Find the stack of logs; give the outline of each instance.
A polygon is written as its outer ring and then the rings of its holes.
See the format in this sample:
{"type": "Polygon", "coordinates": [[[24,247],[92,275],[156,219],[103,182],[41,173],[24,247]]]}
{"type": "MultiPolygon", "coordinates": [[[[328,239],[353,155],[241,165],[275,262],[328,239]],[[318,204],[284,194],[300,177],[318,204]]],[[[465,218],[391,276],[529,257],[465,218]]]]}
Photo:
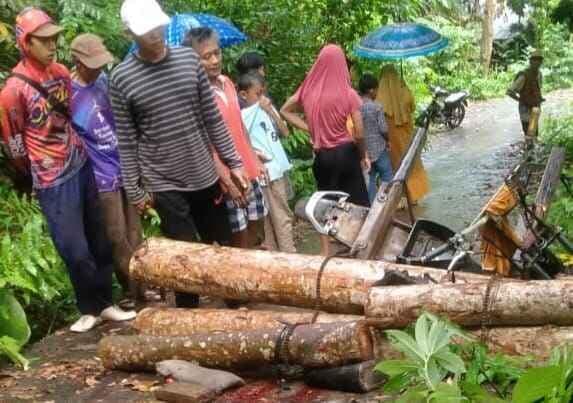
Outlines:
{"type": "Polygon", "coordinates": [[[396,357],[382,333],[384,329],[402,328],[414,321],[424,311],[447,317],[479,336],[487,329],[485,340],[493,350],[511,354],[534,354],[539,358],[547,357],[551,348],[573,339],[573,302],[573,282],[567,279],[547,281],[518,281],[465,273],[456,273],[456,282],[452,284],[441,270],[373,261],[333,258],[325,262],[323,257],[237,249],[152,238],[132,258],[130,271],[134,279],[164,288],[227,299],[239,299],[295,307],[291,310],[145,309],[133,323],[138,335],[105,337],[100,343],[99,354],[106,368],[132,371],[153,369],[157,362],[169,359],[183,359],[214,368],[241,370],[280,363],[311,368],[332,368],[369,360],[396,357]],[[427,284],[403,285],[379,285],[389,271],[397,270],[413,277],[430,277],[433,281],[427,284]]]}

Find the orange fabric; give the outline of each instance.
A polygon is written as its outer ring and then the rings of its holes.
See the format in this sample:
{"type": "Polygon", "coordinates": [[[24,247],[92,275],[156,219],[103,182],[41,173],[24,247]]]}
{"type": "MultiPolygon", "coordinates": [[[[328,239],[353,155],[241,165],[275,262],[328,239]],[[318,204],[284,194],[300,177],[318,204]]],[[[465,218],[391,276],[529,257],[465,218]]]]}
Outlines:
{"type": "MultiPolygon", "coordinates": [[[[389,152],[392,165],[394,172],[399,168],[402,157],[406,152],[410,144],[414,128],[411,121],[409,125],[396,126],[392,117],[386,116],[388,126],[389,152]]],[[[406,183],[411,200],[414,204],[426,195],[430,190],[430,186],[427,174],[423,166],[421,159],[418,157],[415,162],[406,183]]]]}
{"type": "Polygon", "coordinates": [[[481,241],[481,250],[482,254],[481,263],[483,270],[492,271],[505,276],[510,276],[511,265],[510,261],[507,257],[512,257],[516,250],[521,244],[521,240],[510,225],[507,216],[513,209],[517,205],[517,201],[513,193],[507,185],[503,184],[485,206],[484,211],[491,219],[480,229],[481,241]]]}
{"type": "Polygon", "coordinates": [[[244,129],[237,93],[234,85],[230,79],[225,76],[221,76],[220,79],[223,85],[223,90],[226,98],[226,102],[218,91],[214,91],[216,102],[223,118],[231,134],[234,143],[243,163],[243,165],[249,179],[254,181],[258,176],[258,170],[255,155],[244,129]]]}

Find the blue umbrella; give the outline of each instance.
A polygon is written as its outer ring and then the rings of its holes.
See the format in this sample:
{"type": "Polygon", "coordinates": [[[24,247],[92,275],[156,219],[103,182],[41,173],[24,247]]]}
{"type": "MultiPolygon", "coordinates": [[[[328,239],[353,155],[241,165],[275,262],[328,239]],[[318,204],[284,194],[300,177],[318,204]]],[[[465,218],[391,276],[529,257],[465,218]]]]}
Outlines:
{"type": "MultiPolygon", "coordinates": [[[[201,27],[207,27],[212,29],[219,34],[220,42],[220,46],[223,48],[232,46],[244,42],[248,39],[246,35],[239,30],[235,25],[223,19],[213,15],[196,13],[186,13],[184,14],[177,14],[172,17],[170,22],[165,28],[165,41],[168,46],[180,46],[183,42],[187,33],[191,29],[201,27]]],[[[137,49],[135,42],[130,48],[130,53],[137,49]]]]}
{"type": "Polygon", "coordinates": [[[166,40],[169,45],[181,45],[188,31],[193,28],[204,27],[209,27],[219,34],[220,44],[223,48],[232,46],[246,41],[248,37],[231,23],[214,15],[206,14],[184,13],[186,14],[177,14],[173,16],[170,23],[166,28],[166,40]]]}
{"type": "Polygon", "coordinates": [[[358,43],[354,48],[354,52],[357,56],[370,59],[385,60],[394,60],[428,55],[439,51],[448,46],[448,40],[440,35],[439,33],[424,25],[415,23],[400,23],[398,24],[386,25],[369,34],[358,43]]]}

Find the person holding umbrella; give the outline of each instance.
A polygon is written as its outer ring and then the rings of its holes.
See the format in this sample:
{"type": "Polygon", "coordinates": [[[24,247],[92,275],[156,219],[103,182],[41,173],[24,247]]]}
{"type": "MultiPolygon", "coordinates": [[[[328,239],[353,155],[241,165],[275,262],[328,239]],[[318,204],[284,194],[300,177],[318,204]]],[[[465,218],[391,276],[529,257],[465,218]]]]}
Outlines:
{"type": "MultiPolygon", "coordinates": [[[[367,156],[363,133],[363,124],[360,109],[362,101],[351,85],[350,75],[344,53],[339,46],[331,44],[324,47],[300,87],[286,102],[281,109],[281,113],[287,122],[300,129],[309,132],[315,156],[313,170],[318,189],[324,191],[342,191],[348,193],[350,202],[368,207],[370,204],[361,166],[366,170],[370,170],[370,161],[367,156]],[[354,139],[350,135],[346,123],[348,116],[351,116],[354,127],[354,139]],[[304,118],[298,115],[304,112],[304,118]]],[[[327,236],[321,236],[321,254],[329,255],[329,241],[327,236]]]]}
{"type": "MultiPolygon", "coordinates": [[[[415,99],[405,82],[400,76],[393,65],[386,65],[382,69],[376,100],[383,105],[388,129],[390,156],[393,169],[397,170],[404,154],[408,149],[414,129],[415,99]]],[[[430,187],[427,174],[419,157],[414,165],[411,173],[407,180],[406,186],[411,203],[415,204],[430,191],[430,187]]]]}

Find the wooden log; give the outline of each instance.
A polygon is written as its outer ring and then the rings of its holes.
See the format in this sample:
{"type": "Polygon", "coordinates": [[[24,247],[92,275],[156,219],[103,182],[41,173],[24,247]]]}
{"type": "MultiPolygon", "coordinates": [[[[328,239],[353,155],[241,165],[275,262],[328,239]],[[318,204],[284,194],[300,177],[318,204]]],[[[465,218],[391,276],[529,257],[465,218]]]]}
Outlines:
{"type": "Polygon", "coordinates": [[[573,282],[553,280],[549,281],[506,282],[453,284],[396,286],[397,287],[375,287],[370,290],[365,310],[366,317],[376,318],[383,328],[403,327],[415,321],[422,312],[426,311],[445,316],[454,322],[464,326],[481,326],[484,316],[490,326],[549,325],[573,326],[573,316],[571,312],[573,305],[573,282]]]}
{"type": "Polygon", "coordinates": [[[554,146],[552,149],[543,174],[538,190],[535,203],[536,207],[536,215],[543,220],[546,216],[550,206],[553,195],[559,184],[561,170],[565,157],[565,150],[561,147],[554,146]]]}
{"type": "MultiPolygon", "coordinates": [[[[486,342],[491,352],[499,352],[510,355],[515,356],[533,355],[540,361],[549,358],[552,349],[560,346],[564,344],[573,344],[573,327],[544,326],[542,327],[508,327],[492,328],[488,330],[486,342]]],[[[481,334],[481,330],[472,332],[479,337],[481,334]]]]}
{"type": "Polygon", "coordinates": [[[199,365],[211,368],[230,369],[250,369],[266,364],[275,363],[279,360],[309,368],[335,367],[373,359],[373,348],[370,328],[363,321],[302,325],[295,327],[289,337],[284,328],[264,329],[242,332],[228,332],[196,335],[181,337],[151,336],[140,335],[132,336],[107,336],[100,341],[98,354],[105,368],[130,371],[153,370],[157,362],[172,359],[178,359],[195,362],[199,365]],[[286,341],[280,343],[281,338],[286,341]]]}
{"type": "Polygon", "coordinates": [[[151,308],[146,308],[138,313],[137,318],[133,321],[132,326],[140,334],[159,336],[185,336],[199,334],[222,332],[231,332],[284,327],[284,323],[296,324],[301,323],[311,323],[315,318],[315,323],[349,322],[364,319],[362,316],[329,314],[322,312],[317,312],[315,317],[315,312],[262,311],[241,309],[237,310],[215,309],[152,308],[151,308]]]}
{"type": "Polygon", "coordinates": [[[425,143],[428,131],[424,128],[419,128],[413,138],[407,151],[402,160],[400,165],[393,178],[392,182],[386,189],[382,190],[377,194],[364,223],[352,247],[352,251],[357,253],[359,259],[374,259],[383,244],[390,227],[401,198],[404,194],[405,185],[404,184],[409,175],[411,170],[425,143]]]}
{"type": "MultiPolygon", "coordinates": [[[[368,288],[383,278],[387,270],[403,270],[414,276],[428,274],[438,281],[444,276],[446,271],[377,261],[361,261],[353,259],[331,258],[321,272],[321,266],[324,262],[325,257],[222,247],[157,238],[147,241],[135,254],[130,263],[130,272],[134,280],[180,291],[223,298],[238,299],[315,309],[339,313],[362,314],[368,288]]],[[[487,276],[460,272],[456,276],[459,281],[487,281],[487,276]]]]}

